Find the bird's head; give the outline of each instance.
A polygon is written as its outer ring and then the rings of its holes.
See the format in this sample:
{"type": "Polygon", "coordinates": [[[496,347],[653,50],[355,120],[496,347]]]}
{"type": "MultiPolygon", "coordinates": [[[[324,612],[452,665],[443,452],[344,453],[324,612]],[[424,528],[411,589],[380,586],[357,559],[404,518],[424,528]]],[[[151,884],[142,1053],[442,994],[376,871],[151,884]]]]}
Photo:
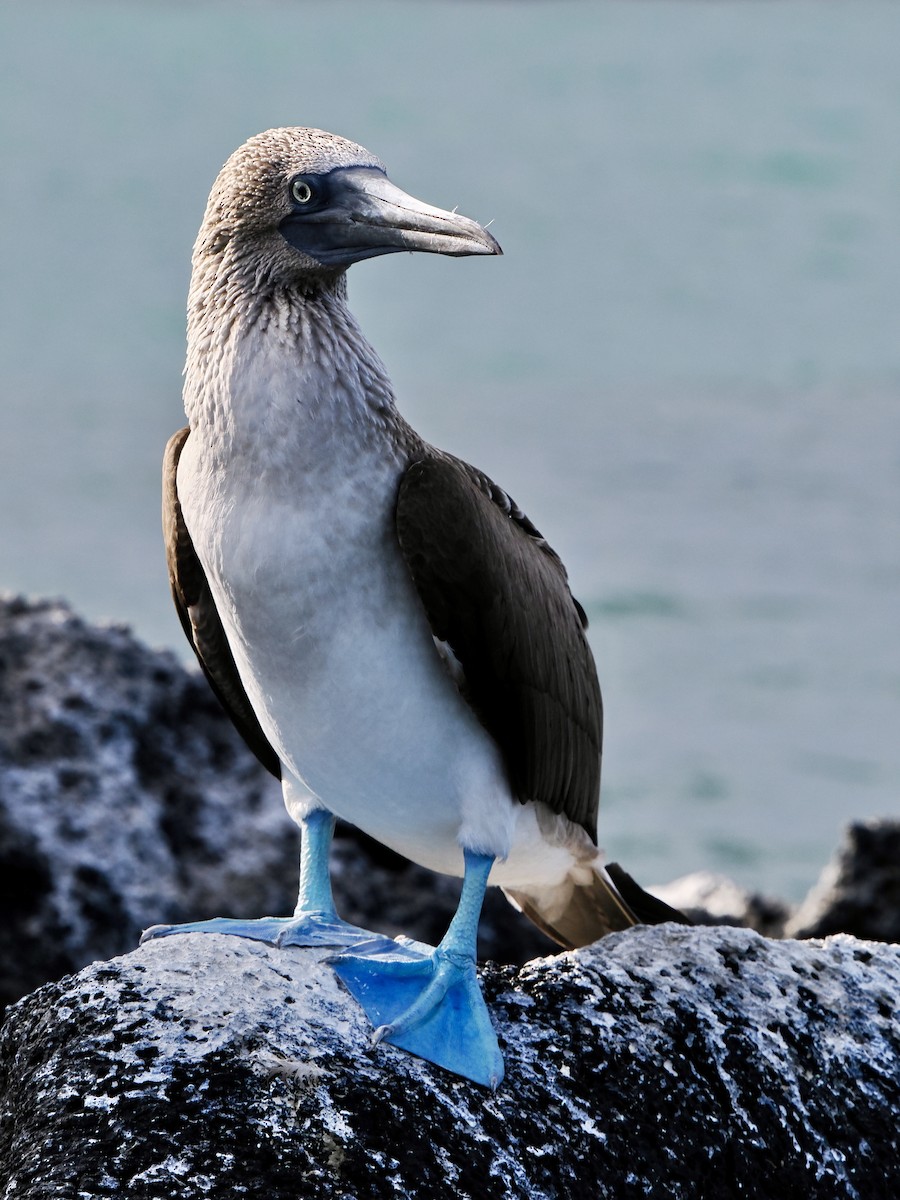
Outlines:
{"type": "Polygon", "coordinates": [[[456,256],[501,253],[498,243],[480,224],[457,213],[429,206],[400,190],[387,177],[383,164],[367,150],[341,137],[311,128],[271,129],[252,138],[231,155],[214,184],[195,249],[195,265],[228,258],[231,266],[239,266],[261,286],[289,286],[342,273],[351,263],[379,255],[404,251],[422,251],[456,256]]]}

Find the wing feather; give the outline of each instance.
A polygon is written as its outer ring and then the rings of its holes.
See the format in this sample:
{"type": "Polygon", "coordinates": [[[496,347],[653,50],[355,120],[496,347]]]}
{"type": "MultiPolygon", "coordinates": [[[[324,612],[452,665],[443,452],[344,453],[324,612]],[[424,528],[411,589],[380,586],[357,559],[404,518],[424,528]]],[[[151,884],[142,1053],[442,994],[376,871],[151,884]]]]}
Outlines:
{"type": "Polygon", "coordinates": [[[449,645],[464,673],[463,693],[501,749],[513,790],[520,801],[540,801],[579,824],[595,837],[602,739],[602,704],[594,661],[584,633],[585,614],[571,594],[563,564],[521,510],[490,479],[460,460],[436,453],[409,466],[398,492],[396,520],[399,543],[436,637],[449,645]]]}

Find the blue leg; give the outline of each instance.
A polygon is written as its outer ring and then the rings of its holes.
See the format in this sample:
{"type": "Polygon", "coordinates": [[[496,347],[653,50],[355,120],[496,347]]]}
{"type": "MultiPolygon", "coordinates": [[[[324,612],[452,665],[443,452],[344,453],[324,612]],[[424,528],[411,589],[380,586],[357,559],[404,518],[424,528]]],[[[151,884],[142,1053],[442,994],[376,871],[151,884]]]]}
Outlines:
{"type": "Polygon", "coordinates": [[[350,953],[333,956],[330,961],[337,975],[364,1009],[375,1028],[374,1043],[384,1040],[483,1085],[495,1088],[504,1076],[503,1059],[478,982],[476,970],[476,935],[485,889],[493,858],[466,851],[464,883],[457,911],[442,941],[430,954],[410,958],[410,949],[391,956],[363,957],[350,953]]]}
{"type": "Polygon", "coordinates": [[[251,920],[221,918],[175,925],[156,925],[143,932],[141,942],[160,937],[192,932],[229,934],[282,946],[354,946],[359,954],[397,949],[393,940],[341,921],[335,909],[328,867],[329,852],[335,820],[326,810],[314,810],[302,823],[299,896],[293,916],[288,918],[267,917],[251,920]]]}

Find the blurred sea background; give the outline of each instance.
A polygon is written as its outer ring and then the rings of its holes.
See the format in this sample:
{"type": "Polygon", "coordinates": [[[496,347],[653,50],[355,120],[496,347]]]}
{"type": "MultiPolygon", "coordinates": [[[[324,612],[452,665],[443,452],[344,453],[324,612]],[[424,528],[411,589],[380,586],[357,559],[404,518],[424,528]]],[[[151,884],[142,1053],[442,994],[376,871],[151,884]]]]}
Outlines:
{"type": "Polygon", "coordinates": [[[211,183],[227,154],[255,131],[281,124],[317,125],[352,138],[380,155],[397,184],[428,201],[489,222],[506,255],[494,260],[396,256],[352,268],[351,305],[391,372],[401,409],[430,440],[478,464],[510,491],[566,561],[574,590],[588,609],[607,713],[600,842],[646,884],[705,867],[794,900],[813,882],[847,820],[900,813],[900,5],[872,1],[577,2],[573,0],[263,0],[244,2],[0,0],[0,588],[65,597],[86,617],[130,623],[144,640],[188,654],[169,599],[159,527],[159,461],[167,436],[183,423],[180,387],[190,250],[211,183]]]}

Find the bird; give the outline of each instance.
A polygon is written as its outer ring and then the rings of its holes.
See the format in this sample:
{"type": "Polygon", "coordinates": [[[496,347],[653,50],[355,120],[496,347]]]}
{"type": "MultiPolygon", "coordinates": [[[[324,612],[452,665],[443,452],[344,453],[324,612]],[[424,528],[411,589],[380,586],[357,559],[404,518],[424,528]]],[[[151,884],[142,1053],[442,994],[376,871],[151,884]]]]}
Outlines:
{"type": "Polygon", "coordinates": [[[183,399],[188,422],[166,445],[163,474],[163,522],[171,590],[182,627],[213,690],[254,754],[281,783],[286,809],[302,831],[299,894],[294,916],[213,920],[151,927],[145,939],[187,933],[227,933],[277,944],[330,946],[330,965],[373,1024],[374,1036],[486,1087],[503,1079],[504,1061],[476,975],[476,935],[485,888],[499,885],[514,905],[562,947],[575,948],[632,925],[685,919],[639,887],[617,864],[605,865],[596,841],[602,738],[602,701],[583,608],[573,597],[562,561],[513,499],[484,472],[426,442],[399,413],[387,371],[347,306],[347,269],[358,261],[407,250],[453,257],[501,255],[494,235],[471,218],[424,203],[392,184],[380,159],[356,143],[315,128],[267,129],[233,152],[213,184],[192,257],[183,399]],[[381,936],[342,921],[335,909],[327,860],[336,817],[348,822],[415,863],[463,880],[458,908],[438,946],[381,936]]]}

